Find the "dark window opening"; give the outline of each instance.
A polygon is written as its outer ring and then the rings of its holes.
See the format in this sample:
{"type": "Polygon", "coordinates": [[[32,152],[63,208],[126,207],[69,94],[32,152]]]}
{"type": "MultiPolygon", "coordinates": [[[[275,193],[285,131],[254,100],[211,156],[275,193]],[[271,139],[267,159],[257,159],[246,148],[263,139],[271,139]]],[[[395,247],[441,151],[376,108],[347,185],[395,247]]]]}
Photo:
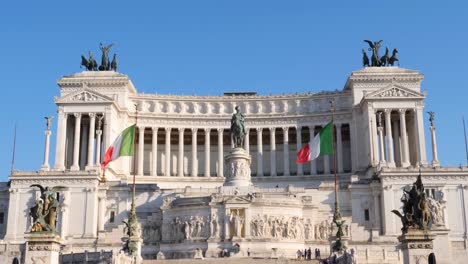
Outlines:
{"type": "Polygon", "coordinates": [[[112,211],[110,212],[109,223],[114,223],[115,219],[115,211],[112,211]]]}
{"type": "Polygon", "coordinates": [[[4,224],[4,212],[0,212],[0,224],[4,224]]]}
{"type": "Polygon", "coordinates": [[[365,209],[364,211],[364,215],[365,221],[369,221],[370,217],[369,216],[369,209],[365,209]]]}

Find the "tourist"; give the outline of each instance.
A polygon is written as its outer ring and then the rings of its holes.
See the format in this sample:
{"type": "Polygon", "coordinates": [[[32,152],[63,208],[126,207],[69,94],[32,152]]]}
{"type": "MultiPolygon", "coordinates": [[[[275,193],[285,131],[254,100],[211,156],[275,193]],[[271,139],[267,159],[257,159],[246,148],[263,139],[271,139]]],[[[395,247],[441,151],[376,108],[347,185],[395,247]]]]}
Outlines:
{"type": "Polygon", "coordinates": [[[249,249],[248,247],[247,252],[248,257],[250,257],[251,252],[250,251],[250,247],[249,249]]]}
{"type": "Polygon", "coordinates": [[[300,249],[296,252],[297,255],[297,259],[301,259],[302,253],[300,249]]]}
{"type": "Polygon", "coordinates": [[[310,260],[311,260],[311,249],[309,246],[309,249],[307,251],[307,259],[310,260]]]}
{"type": "Polygon", "coordinates": [[[317,252],[317,258],[320,259],[321,257],[320,250],[318,247],[317,252]]]}

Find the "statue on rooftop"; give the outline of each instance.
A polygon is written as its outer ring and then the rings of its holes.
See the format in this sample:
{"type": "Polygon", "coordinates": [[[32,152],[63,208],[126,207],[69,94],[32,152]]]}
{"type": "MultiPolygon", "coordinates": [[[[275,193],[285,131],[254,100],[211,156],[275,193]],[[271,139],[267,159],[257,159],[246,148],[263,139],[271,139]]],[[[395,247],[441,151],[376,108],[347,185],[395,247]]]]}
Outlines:
{"type": "Polygon", "coordinates": [[[89,71],[97,71],[97,63],[95,60],[91,51],[89,51],[89,59],[86,59],[84,55],[81,55],[82,60],[81,65],[82,66],[83,66],[89,71]]]}
{"type": "Polygon", "coordinates": [[[99,69],[101,71],[106,71],[110,70],[109,53],[110,49],[112,48],[113,44],[111,44],[107,46],[104,46],[101,42],[100,44],[100,48],[102,52],[101,66],[100,64],[99,69]]]}
{"type": "MultiPolygon", "coordinates": [[[[371,60],[371,64],[370,66],[374,67],[393,66],[397,61],[399,67],[399,60],[397,56],[398,51],[397,49],[393,49],[392,56],[390,57],[389,53],[389,49],[390,48],[386,47],[386,51],[384,55],[381,57],[379,57],[379,50],[382,44],[383,40],[381,40],[373,42],[369,40],[364,40],[364,42],[368,43],[369,47],[368,50],[373,52],[372,53],[371,60]]],[[[369,66],[369,59],[364,49],[362,50],[363,56],[363,65],[364,67],[369,66]]]]}
{"type": "Polygon", "coordinates": [[[231,124],[231,134],[233,138],[234,142],[234,148],[242,148],[243,146],[244,136],[245,138],[246,133],[245,124],[244,126],[245,119],[243,115],[240,111],[239,106],[234,107],[236,111],[237,112],[232,115],[231,124]]]}
{"type": "Polygon", "coordinates": [[[381,66],[379,59],[379,49],[381,46],[381,42],[382,44],[383,40],[378,40],[380,41],[373,42],[369,40],[364,40],[365,43],[366,41],[369,45],[369,50],[373,51],[372,52],[371,62],[373,67],[377,66],[381,66]]]}

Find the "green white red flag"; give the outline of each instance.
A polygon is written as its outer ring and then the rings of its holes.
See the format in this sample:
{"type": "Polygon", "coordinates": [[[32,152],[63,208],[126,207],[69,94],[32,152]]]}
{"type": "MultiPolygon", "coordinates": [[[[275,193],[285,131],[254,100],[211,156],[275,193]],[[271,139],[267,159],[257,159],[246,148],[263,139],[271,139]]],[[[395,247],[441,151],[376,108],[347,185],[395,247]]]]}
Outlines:
{"type": "Polygon", "coordinates": [[[314,160],[320,155],[324,155],[333,154],[333,126],[332,122],[330,122],[320,130],[320,131],[310,142],[306,144],[298,151],[297,155],[297,159],[296,163],[299,164],[314,160]]]}
{"type": "Polygon", "coordinates": [[[128,127],[124,130],[122,132],[108,149],[105,154],[100,168],[104,169],[110,162],[115,160],[122,156],[134,156],[134,149],[135,129],[135,125],[131,125],[133,126],[128,127]]]}

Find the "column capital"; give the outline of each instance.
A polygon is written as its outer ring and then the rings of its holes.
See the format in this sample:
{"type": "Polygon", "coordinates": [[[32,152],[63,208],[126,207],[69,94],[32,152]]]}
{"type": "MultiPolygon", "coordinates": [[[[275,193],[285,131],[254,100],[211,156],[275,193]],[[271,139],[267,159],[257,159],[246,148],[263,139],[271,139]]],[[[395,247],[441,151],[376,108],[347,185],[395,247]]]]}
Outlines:
{"type": "Polygon", "coordinates": [[[140,130],[138,131],[143,131],[147,128],[144,126],[138,126],[136,127],[140,130]]]}
{"type": "Polygon", "coordinates": [[[302,125],[295,125],[295,128],[298,130],[302,130],[302,125]]]}
{"type": "Polygon", "coordinates": [[[289,127],[282,127],[283,132],[288,132],[289,131],[289,127]]]}
{"type": "Polygon", "coordinates": [[[217,128],[218,133],[222,134],[224,132],[224,128],[217,128]]]}
{"type": "Polygon", "coordinates": [[[336,123],[334,124],[337,129],[340,128],[341,130],[342,123],[336,123]]]}
{"type": "Polygon", "coordinates": [[[385,114],[390,114],[391,113],[393,109],[387,109],[389,108],[385,109],[384,110],[385,114]]]}
{"type": "Polygon", "coordinates": [[[151,127],[151,128],[153,132],[157,132],[159,128],[155,126],[151,127]]]}
{"type": "Polygon", "coordinates": [[[170,127],[166,127],[165,129],[166,133],[171,131],[173,129],[170,127]]]}
{"type": "Polygon", "coordinates": [[[401,117],[401,115],[405,115],[405,114],[407,110],[408,109],[398,109],[398,111],[400,115],[401,117]]]}
{"type": "Polygon", "coordinates": [[[212,128],[204,128],[205,133],[210,133],[211,129],[212,128]]]}
{"type": "Polygon", "coordinates": [[[191,128],[191,132],[193,133],[197,133],[198,129],[199,128],[191,128]]]}
{"type": "Polygon", "coordinates": [[[185,130],[185,128],[179,128],[181,127],[177,128],[179,132],[179,133],[183,133],[185,130]]]}
{"type": "Polygon", "coordinates": [[[95,118],[96,117],[96,113],[88,113],[89,117],[91,118],[95,118]]]}
{"type": "Polygon", "coordinates": [[[81,118],[81,115],[83,114],[79,113],[75,113],[73,114],[75,118],[81,118]]]}
{"type": "Polygon", "coordinates": [[[256,130],[258,133],[261,133],[263,129],[264,128],[257,127],[256,130]]]}
{"type": "Polygon", "coordinates": [[[276,127],[269,127],[269,129],[271,133],[275,133],[276,129],[276,127]]]}

